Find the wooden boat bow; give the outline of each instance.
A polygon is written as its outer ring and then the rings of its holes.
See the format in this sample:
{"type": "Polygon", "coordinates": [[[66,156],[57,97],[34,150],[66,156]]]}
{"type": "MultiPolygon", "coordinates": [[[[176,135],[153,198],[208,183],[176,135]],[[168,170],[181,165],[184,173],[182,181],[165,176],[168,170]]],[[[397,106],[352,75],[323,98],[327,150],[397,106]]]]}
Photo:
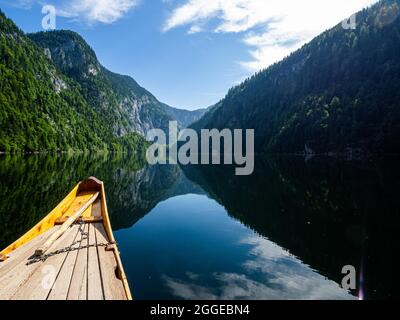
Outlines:
{"type": "Polygon", "coordinates": [[[75,300],[80,299],[87,300],[131,300],[132,296],[113,233],[109,217],[105,193],[104,183],[93,176],[76,185],[70,193],[45,217],[30,230],[12,244],[0,252],[0,277],[0,299],[40,299],[75,300]],[[49,269],[55,275],[48,285],[43,285],[44,277],[43,270],[49,269]]]}

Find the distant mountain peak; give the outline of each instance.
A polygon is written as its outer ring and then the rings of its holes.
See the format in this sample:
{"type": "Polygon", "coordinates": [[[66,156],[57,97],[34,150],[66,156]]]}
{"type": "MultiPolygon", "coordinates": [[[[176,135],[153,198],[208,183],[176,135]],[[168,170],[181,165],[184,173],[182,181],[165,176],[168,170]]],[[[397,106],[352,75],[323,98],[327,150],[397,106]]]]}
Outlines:
{"type": "Polygon", "coordinates": [[[28,34],[28,37],[33,41],[41,46],[46,54],[57,66],[62,72],[70,76],[79,69],[80,73],[79,76],[84,78],[97,75],[100,71],[100,64],[94,51],[78,33],[66,30],[57,30],[53,31],[50,31],[28,34]]]}
{"type": "Polygon", "coordinates": [[[174,112],[175,109],[160,102],[148,91],[142,87],[131,77],[115,73],[102,66],[93,50],[80,35],[72,31],[61,30],[57,31],[41,32],[29,35],[30,39],[42,48],[61,72],[72,78],[81,85],[88,100],[94,108],[105,110],[112,108],[117,115],[115,130],[116,135],[123,135],[129,132],[136,132],[145,135],[149,129],[158,128],[167,130],[169,121],[177,120],[182,128],[197,120],[202,115],[203,111],[192,112],[183,110],[178,112],[174,112]]]}
{"type": "Polygon", "coordinates": [[[116,74],[104,68],[98,60],[94,51],[78,33],[65,30],[42,32],[26,35],[9,19],[0,10],[0,77],[2,89],[0,93],[1,110],[0,115],[0,152],[19,152],[87,150],[141,151],[145,145],[143,136],[152,128],[168,129],[169,121],[177,120],[182,127],[199,118],[203,112],[178,111],[160,102],[150,93],[130,77],[116,74]]]}

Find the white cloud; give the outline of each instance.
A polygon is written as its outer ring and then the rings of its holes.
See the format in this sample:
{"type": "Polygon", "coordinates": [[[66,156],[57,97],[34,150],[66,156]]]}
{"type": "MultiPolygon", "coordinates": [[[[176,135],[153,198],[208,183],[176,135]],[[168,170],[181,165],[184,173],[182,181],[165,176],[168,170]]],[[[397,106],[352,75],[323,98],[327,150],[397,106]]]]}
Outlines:
{"type": "Polygon", "coordinates": [[[46,4],[55,6],[57,10],[57,14],[62,17],[73,18],[77,20],[81,20],[86,23],[90,24],[101,23],[110,24],[120,19],[129,11],[137,5],[140,0],[48,0],[50,1],[42,0],[16,0],[14,5],[21,8],[30,9],[35,2],[40,5],[44,5],[46,4]]]}
{"type": "Polygon", "coordinates": [[[12,2],[4,0],[0,0],[0,4],[3,5],[17,8],[24,9],[31,9],[34,0],[15,0],[12,2]]]}
{"type": "Polygon", "coordinates": [[[164,275],[163,279],[166,285],[176,297],[186,299],[203,300],[201,299],[212,300],[218,299],[225,300],[235,300],[252,299],[256,300],[287,299],[302,299],[306,300],[333,299],[345,300],[356,298],[344,290],[336,283],[324,277],[316,272],[279,246],[266,239],[254,235],[241,240],[241,243],[253,246],[248,255],[249,259],[243,263],[243,273],[237,273],[215,272],[211,274],[198,275],[193,273],[186,274],[188,279],[175,279],[164,275]],[[204,279],[210,279],[211,276],[212,281],[203,283],[204,279]],[[210,283],[216,283],[212,287],[210,283]]]}
{"type": "Polygon", "coordinates": [[[108,24],[112,23],[120,19],[130,10],[138,4],[138,0],[72,0],[74,1],[63,2],[57,12],[61,15],[67,17],[80,18],[84,19],[86,23],[92,24],[98,22],[108,24]]]}
{"type": "Polygon", "coordinates": [[[194,32],[199,24],[204,24],[208,22],[217,22],[211,31],[219,33],[240,33],[244,44],[248,46],[252,60],[239,62],[249,71],[256,71],[278,61],[320,33],[336,24],[361,9],[378,1],[376,0],[304,0],[300,1],[286,0],[186,0],[186,2],[173,10],[162,28],[165,32],[181,26],[189,26],[189,34],[194,32]]]}
{"type": "Polygon", "coordinates": [[[203,31],[202,27],[198,25],[192,25],[188,31],[188,34],[193,34],[198,33],[203,31]]]}

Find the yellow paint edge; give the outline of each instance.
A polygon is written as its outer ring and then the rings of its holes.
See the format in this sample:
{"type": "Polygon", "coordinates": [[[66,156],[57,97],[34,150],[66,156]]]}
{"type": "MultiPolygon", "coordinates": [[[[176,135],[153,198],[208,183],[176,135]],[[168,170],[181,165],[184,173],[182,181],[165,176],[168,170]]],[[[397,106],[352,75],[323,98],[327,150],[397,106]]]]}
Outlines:
{"type": "Polygon", "coordinates": [[[52,211],[31,229],[16,241],[0,252],[0,257],[5,260],[10,253],[45,232],[54,226],[57,219],[63,215],[63,214],[68,208],[72,203],[76,196],[79,187],[79,183],[52,211]]]}
{"type": "MultiPolygon", "coordinates": [[[[53,227],[58,219],[62,218],[65,213],[73,202],[77,195],[80,183],[78,183],[72,191],[45,217],[31,229],[16,241],[0,252],[0,261],[4,261],[10,253],[48,230],[53,227]]],[[[115,242],[115,241],[108,212],[104,184],[102,181],[101,188],[101,203],[103,222],[107,235],[110,241],[115,242]]],[[[132,300],[133,299],[125,272],[123,266],[117,246],[114,251],[114,255],[116,259],[118,267],[120,271],[123,284],[127,299],[132,300]]],[[[91,213],[91,207],[87,210],[91,213]]]]}
{"type": "MultiPolygon", "coordinates": [[[[103,223],[104,226],[107,234],[111,242],[115,242],[115,240],[112,229],[111,224],[109,217],[108,210],[105,193],[104,183],[102,181],[101,191],[101,195],[103,223]]],[[[118,249],[117,245],[114,251],[114,255],[117,262],[118,267],[120,271],[123,284],[126,295],[128,300],[133,300],[126,274],[125,273],[123,266],[118,249]]]]}

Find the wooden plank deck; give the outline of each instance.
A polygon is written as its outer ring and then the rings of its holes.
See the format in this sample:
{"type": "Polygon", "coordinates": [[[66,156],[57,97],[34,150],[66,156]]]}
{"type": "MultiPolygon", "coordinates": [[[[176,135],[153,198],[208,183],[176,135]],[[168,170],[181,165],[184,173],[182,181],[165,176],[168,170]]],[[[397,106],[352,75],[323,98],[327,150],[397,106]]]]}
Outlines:
{"type": "Polygon", "coordinates": [[[62,200],[58,206],[20,238],[3,250],[0,257],[0,300],[123,300],[132,299],[129,287],[115,242],[108,214],[104,186],[102,182],[95,178],[91,177],[80,183],[62,200]],[[45,253],[43,261],[34,257],[35,252],[45,253]],[[79,221],[71,225],[72,221],[79,217],[79,221]]]}
{"type": "Polygon", "coordinates": [[[96,245],[109,243],[102,223],[73,224],[64,235],[57,240],[47,252],[50,253],[63,248],[71,247],[77,250],[61,253],[51,256],[46,260],[27,265],[27,263],[37,247],[44,243],[49,236],[60,227],[56,226],[42,235],[14,251],[10,258],[4,262],[0,263],[0,300],[123,300],[127,299],[123,284],[116,274],[117,263],[113,251],[107,251],[105,246],[96,245]],[[87,249],[87,244],[93,245],[87,249]]]}

